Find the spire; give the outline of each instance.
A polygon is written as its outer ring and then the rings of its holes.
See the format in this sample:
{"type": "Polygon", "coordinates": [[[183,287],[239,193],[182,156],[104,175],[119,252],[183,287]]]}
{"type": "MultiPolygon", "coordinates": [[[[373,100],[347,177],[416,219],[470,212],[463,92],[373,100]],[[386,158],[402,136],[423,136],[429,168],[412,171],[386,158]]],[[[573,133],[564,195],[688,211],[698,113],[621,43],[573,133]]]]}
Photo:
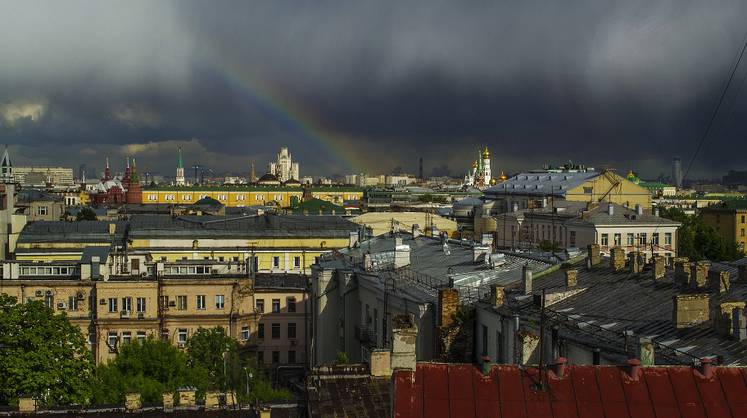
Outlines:
{"type": "Polygon", "coordinates": [[[110,167],[109,162],[109,158],[107,155],[106,160],[106,162],[104,174],[104,178],[103,180],[104,182],[108,181],[112,179],[110,167]]]}
{"type": "Polygon", "coordinates": [[[13,169],[11,161],[9,155],[8,151],[8,147],[6,144],[2,159],[0,162],[0,176],[2,177],[2,181],[7,183],[13,181],[13,169]]]}
{"type": "Polygon", "coordinates": [[[136,168],[136,163],[134,157],[132,160],[132,165],[130,169],[130,184],[139,184],[139,180],[136,168]]]}
{"type": "Polygon", "coordinates": [[[183,164],[182,149],[180,146],[178,149],[178,159],[177,168],[183,168],[183,164]]]}

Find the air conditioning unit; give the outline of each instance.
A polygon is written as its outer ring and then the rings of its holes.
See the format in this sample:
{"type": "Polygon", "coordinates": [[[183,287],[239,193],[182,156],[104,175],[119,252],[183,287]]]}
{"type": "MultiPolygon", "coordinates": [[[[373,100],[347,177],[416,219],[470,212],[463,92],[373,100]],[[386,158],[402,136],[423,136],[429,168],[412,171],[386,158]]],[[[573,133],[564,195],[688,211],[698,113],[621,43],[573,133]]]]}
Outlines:
{"type": "Polygon", "coordinates": [[[57,309],[60,310],[65,310],[66,308],[66,303],[64,302],[59,302],[57,305],[57,309]]]}
{"type": "Polygon", "coordinates": [[[171,307],[176,307],[176,301],[169,301],[168,306],[171,307]]]}
{"type": "Polygon", "coordinates": [[[123,318],[129,318],[130,316],[130,311],[125,311],[127,310],[120,312],[120,317],[123,318]]]}
{"type": "Polygon", "coordinates": [[[76,293],[76,297],[78,300],[82,300],[86,297],[85,296],[84,292],[80,291],[76,293]]]}
{"type": "Polygon", "coordinates": [[[144,319],[145,317],[144,313],[143,312],[139,312],[137,315],[137,318],[140,319],[144,319]]]}
{"type": "Polygon", "coordinates": [[[99,304],[102,305],[106,305],[107,303],[106,299],[102,298],[101,300],[100,298],[99,304]]]}
{"type": "Polygon", "coordinates": [[[35,291],[35,297],[43,297],[44,294],[42,290],[39,290],[35,291]]]}
{"type": "Polygon", "coordinates": [[[48,290],[45,292],[46,296],[52,296],[52,291],[50,290],[48,290]]]}

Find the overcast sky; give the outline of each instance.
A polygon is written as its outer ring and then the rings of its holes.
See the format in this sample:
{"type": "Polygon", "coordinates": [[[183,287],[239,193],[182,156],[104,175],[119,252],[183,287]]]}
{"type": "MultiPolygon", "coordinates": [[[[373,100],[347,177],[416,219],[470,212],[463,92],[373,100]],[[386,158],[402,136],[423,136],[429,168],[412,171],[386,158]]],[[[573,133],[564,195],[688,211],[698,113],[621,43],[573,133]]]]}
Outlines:
{"type": "MultiPolygon", "coordinates": [[[[186,166],[198,163],[219,171],[246,173],[254,160],[259,175],[281,144],[289,146],[304,174],[343,174],[347,172],[387,172],[397,167],[415,173],[419,155],[425,159],[425,172],[463,174],[482,145],[491,147],[494,167],[511,172],[569,160],[624,171],[633,168],[650,177],[670,173],[672,156],[681,155],[687,167],[747,32],[747,3],[743,0],[602,1],[356,1],[126,1],[0,1],[0,141],[9,144],[16,164],[90,165],[102,169],[104,156],[110,156],[115,169],[121,169],[125,156],[136,156],[139,168],[173,176],[177,146],[183,146],[186,166]]],[[[719,176],[729,169],[747,169],[747,92],[740,92],[747,72],[747,62],[743,62],[712,133],[694,164],[691,176],[719,176]]]]}

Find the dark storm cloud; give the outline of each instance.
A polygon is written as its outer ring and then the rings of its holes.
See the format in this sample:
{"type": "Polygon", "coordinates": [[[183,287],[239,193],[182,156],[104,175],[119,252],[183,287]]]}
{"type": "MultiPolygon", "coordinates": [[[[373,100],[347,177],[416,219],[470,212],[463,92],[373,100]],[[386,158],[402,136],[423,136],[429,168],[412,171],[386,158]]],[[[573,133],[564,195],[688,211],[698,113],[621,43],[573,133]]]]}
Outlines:
{"type": "MultiPolygon", "coordinates": [[[[109,4],[94,2],[0,2],[0,139],[14,146],[22,161],[96,164],[106,153],[118,158],[133,154],[153,171],[172,172],[174,148],[183,145],[191,164],[198,162],[222,170],[245,172],[251,160],[261,169],[278,146],[288,144],[306,173],[340,173],[349,168],[270,104],[240,91],[227,73],[246,75],[296,108],[306,109],[342,143],[358,170],[385,171],[398,167],[415,172],[418,156],[424,156],[427,172],[463,172],[481,144],[492,147],[495,165],[513,170],[571,159],[625,170],[631,166],[652,177],[668,170],[672,156],[691,157],[745,33],[747,3],[737,0],[710,2],[686,1],[454,2],[440,1],[300,2],[279,0],[270,2],[133,2],[109,4]]],[[[744,166],[747,100],[735,94],[747,70],[744,62],[712,135],[693,168],[693,175],[711,175],[744,166]]]]}

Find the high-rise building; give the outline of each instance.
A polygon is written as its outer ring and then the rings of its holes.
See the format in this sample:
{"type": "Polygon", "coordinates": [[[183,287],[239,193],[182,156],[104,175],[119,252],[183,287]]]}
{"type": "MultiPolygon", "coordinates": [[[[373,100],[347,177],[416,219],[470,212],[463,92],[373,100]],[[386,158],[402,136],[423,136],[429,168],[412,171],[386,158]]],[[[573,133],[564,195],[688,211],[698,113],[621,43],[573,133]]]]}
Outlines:
{"type": "Polygon", "coordinates": [[[185,186],[186,184],[184,173],[183,159],[182,154],[182,150],[180,146],[178,149],[178,159],[176,171],[175,184],[177,186],[185,186]]]}
{"type": "Polygon", "coordinates": [[[297,162],[293,162],[291,155],[287,147],[282,147],[278,153],[276,161],[268,163],[268,172],[276,177],[281,182],[285,182],[292,179],[297,180],[299,179],[299,165],[297,162]]]}
{"type": "Polygon", "coordinates": [[[672,174],[672,180],[674,184],[678,189],[682,187],[683,179],[682,166],[680,157],[676,157],[673,159],[672,174]]]}

